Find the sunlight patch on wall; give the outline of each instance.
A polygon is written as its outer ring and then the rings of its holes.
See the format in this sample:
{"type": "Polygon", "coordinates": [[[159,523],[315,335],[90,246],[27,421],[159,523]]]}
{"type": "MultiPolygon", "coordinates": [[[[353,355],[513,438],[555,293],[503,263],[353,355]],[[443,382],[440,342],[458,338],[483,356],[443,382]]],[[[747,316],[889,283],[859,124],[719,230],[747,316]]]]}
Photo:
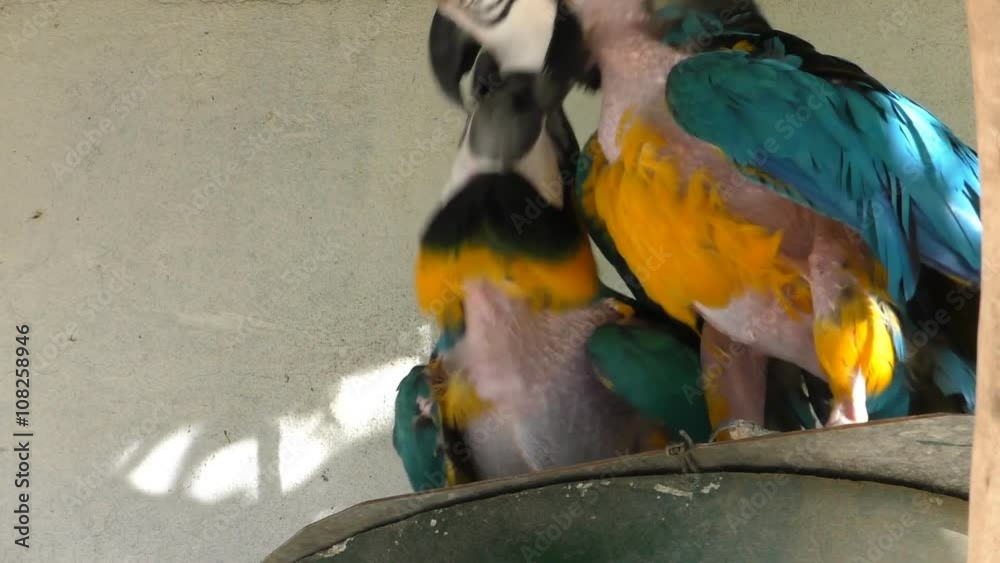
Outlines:
{"type": "MultiPolygon", "coordinates": [[[[184,460],[185,454],[191,445],[198,432],[198,428],[192,429],[182,428],[156,445],[145,458],[128,476],[129,481],[139,490],[152,495],[164,495],[170,492],[184,460]]],[[[133,452],[138,446],[138,442],[130,448],[133,452]]]]}
{"type": "Polygon", "coordinates": [[[320,412],[309,416],[283,416],[278,421],[280,434],[279,451],[279,476],[281,492],[287,492],[303,484],[323,463],[331,453],[328,444],[336,440],[336,427],[325,413],[320,412]]]}
{"type": "Polygon", "coordinates": [[[254,438],[237,442],[215,451],[203,460],[194,470],[189,483],[190,495],[201,502],[217,502],[240,492],[248,499],[257,500],[259,495],[258,441],[254,438]]]}
{"type": "Polygon", "coordinates": [[[130,461],[132,457],[138,450],[142,442],[141,440],[136,440],[132,443],[120,453],[114,463],[114,469],[117,470],[122,469],[130,461]]]}
{"type": "Polygon", "coordinates": [[[375,368],[342,376],[334,399],[330,406],[333,415],[339,424],[345,438],[352,440],[364,437],[391,425],[397,386],[412,367],[420,363],[421,359],[415,356],[394,359],[375,368]]]}

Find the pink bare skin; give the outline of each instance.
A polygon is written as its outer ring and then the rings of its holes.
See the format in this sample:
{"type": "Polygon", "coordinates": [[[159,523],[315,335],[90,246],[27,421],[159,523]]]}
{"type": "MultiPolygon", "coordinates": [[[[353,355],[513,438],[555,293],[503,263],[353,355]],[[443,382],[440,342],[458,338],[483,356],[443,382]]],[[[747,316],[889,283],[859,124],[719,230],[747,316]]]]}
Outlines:
{"type": "Polygon", "coordinates": [[[605,302],[564,313],[532,312],[526,303],[508,297],[503,291],[484,281],[466,282],[465,312],[466,332],[462,340],[443,360],[448,373],[464,373],[482,400],[492,403],[493,409],[472,422],[465,434],[478,474],[487,479],[608,458],[653,449],[648,442],[657,426],[645,420],[629,405],[600,382],[587,356],[586,343],[597,326],[622,320],[621,314],[605,302]]]}
{"type": "MultiPolygon", "coordinates": [[[[844,227],[778,195],[742,175],[710,145],[685,133],[674,121],[663,98],[668,72],[689,55],[662,44],[654,35],[651,19],[639,0],[579,0],[572,4],[582,23],[590,49],[602,75],[602,113],[597,136],[610,163],[621,155],[615,139],[622,115],[630,108],[646,123],[656,126],[668,141],[681,169],[683,186],[694,169],[706,169],[720,184],[720,192],[732,213],[752,223],[787,233],[779,250],[784,258],[798,267],[812,289],[815,315],[828,315],[834,312],[835,300],[845,286],[857,283],[841,267],[844,255],[870,255],[870,251],[858,237],[846,237],[844,227]]],[[[756,360],[757,355],[770,355],[795,364],[826,380],[817,360],[813,336],[812,317],[791,318],[771,296],[747,294],[721,309],[696,306],[706,323],[720,333],[751,348],[751,357],[733,363],[721,380],[722,387],[733,386],[722,394],[732,399],[731,410],[747,415],[751,422],[763,424],[763,404],[754,404],[763,396],[764,364],[756,360]],[[752,390],[748,386],[762,386],[752,390]]],[[[854,386],[862,392],[835,404],[828,426],[867,421],[863,378],[854,386]]]]}

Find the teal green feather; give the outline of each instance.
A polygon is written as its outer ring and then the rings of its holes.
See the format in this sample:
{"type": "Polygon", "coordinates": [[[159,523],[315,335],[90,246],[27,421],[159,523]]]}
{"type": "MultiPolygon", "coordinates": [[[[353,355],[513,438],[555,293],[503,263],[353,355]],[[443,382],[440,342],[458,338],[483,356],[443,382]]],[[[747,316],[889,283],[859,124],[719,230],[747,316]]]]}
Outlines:
{"type": "Polygon", "coordinates": [[[446,483],[446,464],[442,438],[442,428],[437,406],[433,401],[431,387],[426,374],[426,366],[420,365],[413,368],[403,379],[397,388],[392,436],[393,446],[403,463],[405,472],[415,492],[444,487],[446,483]],[[421,412],[419,404],[420,399],[427,401],[431,406],[430,416],[421,412]]]}
{"type": "Polygon", "coordinates": [[[683,430],[696,442],[705,442],[712,433],[703,394],[699,391],[700,361],[697,352],[681,344],[667,333],[650,326],[624,325],[606,325],[596,329],[588,343],[589,357],[601,376],[611,384],[612,390],[624,398],[646,417],[664,425],[674,440],[682,440],[679,431],[683,430]]]}
{"type": "Polygon", "coordinates": [[[464,329],[454,329],[444,328],[441,333],[431,353],[431,360],[435,359],[440,354],[446,352],[453,348],[461,338],[464,333],[464,329]]]}
{"type": "Polygon", "coordinates": [[[656,19],[664,25],[662,40],[665,44],[691,52],[699,52],[711,48],[712,38],[720,35],[738,32],[759,33],[772,29],[755,2],[751,0],[669,0],[668,4],[655,13],[656,19]]]}
{"type": "Polygon", "coordinates": [[[914,295],[921,262],[954,277],[977,284],[980,276],[982,234],[978,156],[943,124],[915,102],[883,86],[852,63],[816,52],[812,45],[791,35],[775,31],[764,34],[723,36],[712,39],[717,47],[752,38],[753,50],[718,50],[694,56],[674,67],[667,80],[666,101],[676,120],[689,133],[722,149],[742,171],[778,193],[846,225],[861,234],[888,270],[890,294],[901,304],[914,295]]]}
{"type": "Polygon", "coordinates": [[[892,379],[888,387],[876,396],[869,396],[866,401],[866,406],[870,420],[878,420],[908,416],[911,412],[911,391],[907,384],[907,369],[904,364],[898,363],[892,379]]]}
{"type": "Polygon", "coordinates": [[[642,301],[628,297],[602,283],[599,299],[615,299],[635,309],[634,319],[623,324],[605,325],[596,329],[587,344],[588,354],[598,372],[611,385],[613,390],[648,418],[664,425],[674,440],[682,440],[678,430],[684,430],[694,442],[706,441],[711,433],[706,404],[699,386],[701,369],[699,340],[687,326],[661,315],[658,308],[650,308],[642,301]]]}

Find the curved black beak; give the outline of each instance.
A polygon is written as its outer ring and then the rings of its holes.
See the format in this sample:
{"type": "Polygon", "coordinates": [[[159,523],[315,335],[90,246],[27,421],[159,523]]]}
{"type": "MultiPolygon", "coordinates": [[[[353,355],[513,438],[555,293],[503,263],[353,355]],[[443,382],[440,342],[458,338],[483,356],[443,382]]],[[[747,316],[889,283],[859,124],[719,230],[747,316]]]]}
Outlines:
{"type": "Polygon", "coordinates": [[[462,78],[472,67],[482,46],[473,37],[462,30],[451,20],[436,10],[431,25],[429,37],[429,49],[431,66],[439,86],[452,102],[464,107],[460,84],[462,78]]]}

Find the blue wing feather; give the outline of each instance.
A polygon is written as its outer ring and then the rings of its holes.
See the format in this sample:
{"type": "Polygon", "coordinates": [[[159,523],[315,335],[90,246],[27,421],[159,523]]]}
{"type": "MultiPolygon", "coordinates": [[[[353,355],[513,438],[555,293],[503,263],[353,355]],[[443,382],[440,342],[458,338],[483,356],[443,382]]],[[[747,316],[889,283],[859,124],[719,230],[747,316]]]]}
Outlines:
{"type": "MultiPolygon", "coordinates": [[[[915,102],[886,88],[848,61],[819,54],[805,41],[780,32],[754,36],[754,50],[717,50],[693,56],[677,65],[668,78],[666,101],[679,125],[691,134],[720,148],[745,173],[784,196],[849,226],[862,235],[889,271],[890,293],[901,302],[913,296],[920,262],[975,284],[980,278],[982,229],[979,205],[980,190],[978,156],[943,124],[915,102]]],[[[717,42],[745,40],[747,34],[717,38],[717,42]]]]}
{"type": "Polygon", "coordinates": [[[975,413],[976,368],[950,350],[940,350],[935,355],[935,369],[933,375],[933,380],[935,384],[945,395],[961,397],[968,412],[975,413]]]}

